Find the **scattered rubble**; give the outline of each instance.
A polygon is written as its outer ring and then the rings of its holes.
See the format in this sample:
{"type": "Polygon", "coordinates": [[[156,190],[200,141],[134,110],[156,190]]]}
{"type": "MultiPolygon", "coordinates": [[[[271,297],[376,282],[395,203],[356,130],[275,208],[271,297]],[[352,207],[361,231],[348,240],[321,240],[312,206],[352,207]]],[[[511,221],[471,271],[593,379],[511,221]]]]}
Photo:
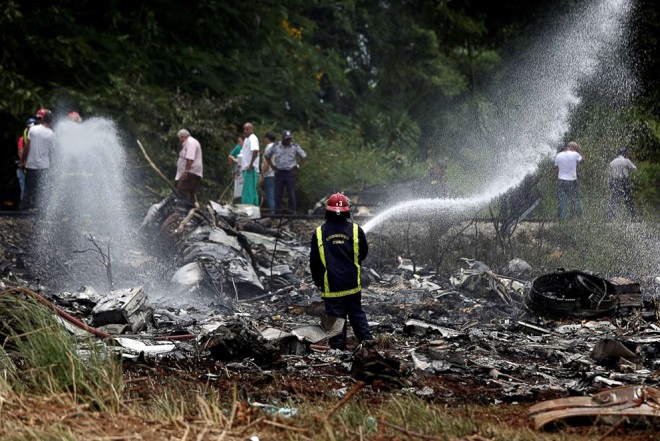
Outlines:
{"type": "Polygon", "coordinates": [[[541,315],[561,317],[594,318],[611,314],[618,304],[618,294],[613,284],[608,280],[580,271],[559,271],[540,276],[533,280],[529,293],[525,299],[525,304],[529,309],[541,315]]]}
{"type": "Polygon", "coordinates": [[[144,330],[152,318],[153,312],[151,308],[146,294],[142,288],[123,289],[109,292],[106,296],[101,299],[92,310],[91,325],[98,327],[113,324],[126,324],[132,332],[138,332],[144,330]]]}
{"type": "MultiPolygon", "coordinates": [[[[307,265],[309,238],[315,225],[299,223],[299,231],[283,220],[263,219],[243,207],[212,205],[194,210],[180,207],[173,198],[151,207],[140,228],[175,265],[170,274],[169,292],[151,292],[148,285],[99,294],[84,286],[79,292],[53,293],[48,296],[53,303],[113,335],[106,341],[129,362],[138,358],[144,363],[165,364],[189,360],[192,366],[206,360],[216,368],[203,370],[200,377],[215,379],[218,362],[224,372],[240,372],[243,379],[277,370],[293,376],[333,378],[345,385],[358,381],[383,389],[398,389],[427,399],[451,404],[470,402],[484,404],[541,402],[529,410],[538,429],[553,421],[577,415],[658,415],[657,386],[660,369],[660,332],[657,297],[660,286],[652,280],[641,283],[620,278],[607,279],[582,271],[557,271],[529,280],[534,270],[523,260],[513,259],[502,275],[475,259],[463,259],[466,266],[448,277],[399,262],[386,270],[364,267],[363,305],[377,340],[345,351],[332,350],[323,344],[344,327],[343,321],[325,318],[322,300],[311,281],[307,265]],[[607,388],[618,387],[612,398],[617,404],[623,397],[635,406],[606,406],[607,388]]],[[[9,287],[12,277],[6,269],[3,281],[9,287]]],[[[268,411],[281,412],[279,407],[268,407],[268,411]]]]}

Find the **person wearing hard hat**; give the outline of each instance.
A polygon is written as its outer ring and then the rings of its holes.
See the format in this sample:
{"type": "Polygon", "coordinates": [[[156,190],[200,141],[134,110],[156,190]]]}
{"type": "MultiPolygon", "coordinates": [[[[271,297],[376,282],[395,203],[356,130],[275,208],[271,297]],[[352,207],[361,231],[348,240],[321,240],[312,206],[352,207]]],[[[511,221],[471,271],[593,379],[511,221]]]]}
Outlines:
{"type": "Polygon", "coordinates": [[[38,110],[35,115],[39,123],[34,125],[28,130],[27,138],[27,142],[24,148],[20,166],[26,170],[26,180],[23,200],[21,202],[21,209],[33,209],[38,207],[41,203],[43,191],[48,187],[51,151],[55,143],[55,134],[52,129],[53,117],[50,110],[42,108],[38,110]]]}
{"type": "MultiPolygon", "coordinates": [[[[365,233],[359,225],[350,221],[350,203],[347,197],[339,193],[335,193],[326,200],[325,223],[317,227],[312,237],[309,263],[314,283],[321,293],[327,316],[348,319],[356,337],[360,342],[373,339],[367,319],[361,305],[361,263],[368,255],[368,244],[365,233]]],[[[346,350],[346,324],[342,333],[329,339],[330,348],[346,350]]]]}
{"type": "Polygon", "coordinates": [[[72,111],[67,114],[67,119],[68,119],[74,122],[78,123],[82,122],[82,119],[79,113],[75,111],[72,111]]]}

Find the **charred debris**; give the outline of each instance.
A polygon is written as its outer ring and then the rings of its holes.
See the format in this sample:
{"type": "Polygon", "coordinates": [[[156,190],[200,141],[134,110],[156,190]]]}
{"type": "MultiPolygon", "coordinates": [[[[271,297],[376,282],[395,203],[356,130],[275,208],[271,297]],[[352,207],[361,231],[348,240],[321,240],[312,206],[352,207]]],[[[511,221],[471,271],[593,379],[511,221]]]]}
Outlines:
{"type": "MultiPolygon", "coordinates": [[[[377,271],[364,262],[363,305],[377,340],[359,346],[348,327],[350,351],[331,350],[325,343],[344,328],[343,320],[325,317],[322,298],[312,285],[307,263],[309,243],[315,222],[261,217],[256,206],[210,204],[196,209],[172,197],[150,207],[140,228],[155,255],[172,264],[164,284],[151,283],[104,292],[86,285],[74,292],[40,293],[53,308],[78,319],[84,325],[92,329],[128,362],[164,364],[190,360],[221,365],[223,370],[263,375],[276,369],[288,375],[307,376],[324,371],[350,386],[356,382],[410,393],[445,403],[537,403],[529,412],[538,428],[559,419],[580,415],[617,414],[606,400],[615,400],[624,415],[659,416],[657,384],[660,374],[659,277],[636,282],[622,278],[606,279],[586,271],[562,270],[533,277],[531,267],[518,258],[499,272],[469,258],[462,259],[455,272],[447,277],[421,269],[414,273],[404,260],[377,271]],[[432,387],[445,382],[473,388],[469,396],[464,396],[464,388],[432,387]]],[[[6,249],[0,288],[3,295],[24,295],[27,290],[14,288],[23,282],[12,269],[17,260],[6,249]]],[[[62,320],[74,332],[84,332],[78,324],[62,320]]]]}

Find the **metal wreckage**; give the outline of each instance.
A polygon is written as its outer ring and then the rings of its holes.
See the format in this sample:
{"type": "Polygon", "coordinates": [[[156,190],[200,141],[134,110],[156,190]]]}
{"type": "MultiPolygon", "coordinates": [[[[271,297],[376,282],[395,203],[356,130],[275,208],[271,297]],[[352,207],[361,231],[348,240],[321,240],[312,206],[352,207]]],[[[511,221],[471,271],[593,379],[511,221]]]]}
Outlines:
{"type": "MultiPolygon", "coordinates": [[[[74,332],[93,332],[102,337],[127,361],[164,363],[207,358],[222,366],[221,374],[208,371],[203,375],[210,381],[227,372],[264,375],[276,371],[300,377],[327,376],[339,381],[337,395],[345,394],[351,384],[393,389],[449,404],[472,402],[487,405],[502,403],[532,403],[528,414],[537,429],[550,427],[559,421],[657,425],[660,414],[660,389],[656,388],[660,374],[659,277],[637,282],[621,278],[607,279],[581,271],[557,271],[530,279],[531,267],[519,258],[497,273],[478,260],[462,259],[463,267],[448,277],[414,267],[403,259],[389,266],[376,258],[379,267],[363,266],[363,305],[377,340],[346,351],[331,350],[325,343],[345,327],[343,320],[324,316],[323,301],[311,282],[308,266],[309,239],[313,228],[303,222],[262,217],[254,206],[212,204],[194,210],[171,197],[151,207],[140,227],[162,259],[173,263],[167,284],[118,289],[102,294],[87,286],[75,292],[62,292],[41,300],[65,318],[74,314],[88,317],[82,322],[62,320],[74,332]]],[[[370,240],[374,254],[378,252],[377,236],[370,240]]]]}

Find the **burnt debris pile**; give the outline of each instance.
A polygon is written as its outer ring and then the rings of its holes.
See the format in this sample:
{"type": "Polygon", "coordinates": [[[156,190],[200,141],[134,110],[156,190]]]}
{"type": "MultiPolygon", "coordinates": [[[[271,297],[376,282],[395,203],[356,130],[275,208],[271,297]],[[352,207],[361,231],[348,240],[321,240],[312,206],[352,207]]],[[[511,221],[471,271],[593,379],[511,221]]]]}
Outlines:
{"type": "MultiPolygon", "coordinates": [[[[557,271],[532,278],[527,264],[519,259],[512,261],[509,275],[498,274],[483,263],[467,258],[460,261],[454,274],[440,274],[424,269],[414,270],[402,259],[377,271],[366,266],[362,301],[376,339],[367,346],[357,343],[348,325],[349,351],[330,350],[326,340],[344,330],[344,320],[325,317],[322,299],[312,283],[308,267],[309,243],[316,220],[261,218],[256,207],[212,204],[197,209],[172,198],[151,207],[139,229],[158,259],[170,263],[159,284],[147,273],[143,286],[107,291],[85,287],[73,292],[40,292],[55,306],[97,330],[129,364],[133,360],[162,365],[187,363],[190,369],[204,371],[205,378],[214,378],[208,366],[220,366],[223,373],[240,372],[240,379],[274,370],[295,377],[324,376],[329,388],[340,390],[359,380],[372,387],[392,388],[447,403],[537,402],[541,399],[592,395],[604,389],[627,386],[656,387],[660,370],[659,277],[638,281],[616,278],[607,280],[584,270],[557,271]]],[[[12,260],[12,249],[2,251],[2,290],[27,282],[17,275],[15,265],[24,265],[23,257],[12,260]]]]}

